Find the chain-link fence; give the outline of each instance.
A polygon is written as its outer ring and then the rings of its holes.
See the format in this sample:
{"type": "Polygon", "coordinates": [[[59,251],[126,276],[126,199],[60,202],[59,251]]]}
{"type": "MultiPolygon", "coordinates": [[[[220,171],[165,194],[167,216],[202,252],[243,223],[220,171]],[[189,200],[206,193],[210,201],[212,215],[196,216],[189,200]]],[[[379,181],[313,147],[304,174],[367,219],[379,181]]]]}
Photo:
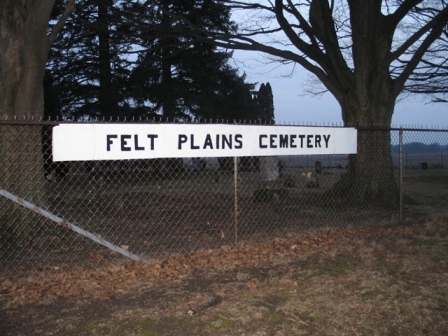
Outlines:
{"type": "MultiPolygon", "coordinates": [[[[244,243],[270,240],[306,230],[325,227],[337,229],[353,226],[382,226],[429,216],[446,216],[448,200],[448,130],[406,129],[390,129],[391,147],[393,171],[400,194],[400,207],[375,207],[337,202],[337,183],[347,173],[350,159],[348,155],[315,155],[267,157],[160,159],[120,160],[115,161],[53,162],[51,154],[52,128],[57,123],[47,122],[16,122],[0,121],[1,148],[0,221],[0,264],[3,270],[26,274],[44,267],[53,267],[68,263],[82,263],[88,266],[95,266],[113,258],[128,258],[145,262],[175,254],[186,254],[202,249],[215,249],[224,246],[237,247],[244,243]],[[266,178],[266,166],[276,169],[278,175],[274,180],[266,178]]],[[[373,147],[371,154],[376,165],[390,165],[390,158],[380,156],[373,147]]]]}

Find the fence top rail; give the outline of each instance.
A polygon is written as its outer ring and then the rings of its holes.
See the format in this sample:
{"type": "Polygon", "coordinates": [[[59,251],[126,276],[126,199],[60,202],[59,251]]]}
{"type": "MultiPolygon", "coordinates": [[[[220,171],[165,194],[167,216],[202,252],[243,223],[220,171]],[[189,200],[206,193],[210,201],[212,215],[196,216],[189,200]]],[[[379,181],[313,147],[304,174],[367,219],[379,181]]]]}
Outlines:
{"type": "Polygon", "coordinates": [[[416,127],[387,127],[367,126],[363,126],[359,127],[354,127],[359,131],[397,131],[418,132],[448,132],[448,127],[446,128],[426,128],[420,127],[422,128],[416,127]]]}
{"type": "Polygon", "coordinates": [[[336,128],[353,127],[360,131],[391,131],[424,132],[448,132],[448,127],[421,127],[417,126],[407,127],[398,127],[394,126],[388,127],[371,125],[373,126],[345,126],[332,123],[324,123],[320,125],[316,124],[295,122],[289,122],[270,124],[257,121],[231,120],[206,120],[194,122],[188,122],[172,120],[163,120],[164,118],[145,118],[140,118],[138,121],[133,118],[129,120],[124,119],[108,120],[105,118],[101,119],[81,120],[45,120],[41,118],[24,118],[20,119],[18,118],[10,119],[6,118],[2,119],[0,118],[0,125],[9,126],[56,126],[62,124],[71,124],[75,123],[86,124],[100,123],[127,124],[140,124],[144,123],[159,124],[226,124],[249,125],[274,126],[286,126],[309,127],[327,127],[336,128]]]}

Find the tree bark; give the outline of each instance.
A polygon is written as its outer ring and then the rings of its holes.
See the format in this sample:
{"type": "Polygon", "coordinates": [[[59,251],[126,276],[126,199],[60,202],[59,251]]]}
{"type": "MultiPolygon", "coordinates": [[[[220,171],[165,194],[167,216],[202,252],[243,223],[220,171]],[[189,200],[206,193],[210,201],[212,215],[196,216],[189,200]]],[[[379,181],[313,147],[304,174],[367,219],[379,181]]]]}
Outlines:
{"type": "Polygon", "coordinates": [[[371,130],[360,128],[358,131],[358,150],[357,154],[349,155],[348,171],[334,187],[330,190],[330,194],[343,201],[345,205],[359,207],[363,208],[368,207],[376,207],[393,210],[398,208],[399,195],[399,191],[394,174],[393,165],[390,149],[390,131],[380,130],[371,130]]]}
{"type": "Polygon", "coordinates": [[[342,199],[348,204],[364,207],[373,206],[390,209],[396,209],[399,204],[399,191],[394,174],[392,157],[390,148],[391,144],[390,132],[389,130],[394,109],[396,97],[392,83],[388,84],[378,80],[370,83],[372,85],[359,88],[345,95],[340,101],[342,108],[342,114],[345,126],[358,127],[358,145],[357,154],[349,156],[348,171],[333,188],[330,193],[342,199]]]}
{"type": "MultiPolygon", "coordinates": [[[[42,117],[44,109],[43,90],[43,81],[49,49],[57,31],[48,34],[48,27],[51,13],[55,0],[38,1],[30,0],[1,0],[0,5],[0,79],[0,116],[5,117],[9,120],[16,118],[28,120],[42,117]]],[[[0,187],[14,194],[38,205],[45,206],[46,201],[42,154],[42,132],[40,126],[26,126],[8,125],[2,124],[0,134],[0,187]]],[[[29,211],[23,209],[1,197],[0,202],[0,224],[1,236],[0,243],[21,244],[30,240],[32,228],[36,228],[37,220],[29,211]]],[[[67,6],[68,11],[64,13],[64,17],[68,16],[70,11],[67,6]]],[[[70,0],[69,3],[73,9],[74,0],[70,0]]]]}
{"type": "Polygon", "coordinates": [[[97,24],[99,43],[99,55],[98,59],[99,71],[99,116],[111,116],[120,117],[118,109],[117,93],[114,89],[112,78],[112,65],[111,67],[112,58],[110,48],[110,44],[109,13],[112,3],[110,0],[98,0],[98,17],[97,24]]]}

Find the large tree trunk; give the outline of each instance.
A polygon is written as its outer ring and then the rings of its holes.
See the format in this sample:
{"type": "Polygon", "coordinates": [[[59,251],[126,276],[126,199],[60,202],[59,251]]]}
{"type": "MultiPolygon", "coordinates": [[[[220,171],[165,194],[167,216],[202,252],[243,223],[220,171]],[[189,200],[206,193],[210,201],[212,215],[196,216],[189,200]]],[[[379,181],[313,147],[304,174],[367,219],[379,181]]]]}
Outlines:
{"type": "MultiPolygon", "coordinates": [[[[15,118],[30,120],[34,117],[38,118],[43,116],[44,105],[43,96],[43,81],[50,40],[47,35],[48,24],[54,1],[14,0],[1,0],[0,6],[0,115],[11,120],[15,118]]],[[[0,125],[0,188],[8,191],[41,206],[45,204],[44,179],[42,156],[42,138],[41,127],[31,126],[22,126],[0,125]]],[[[1,234],[0,245],[22,243],[29,240],[32,227],[36,227],[36,218],[27,211],[0,196],[0,228],[1,234]]]]}
{"type": "Polygon", "coordinates": [[[390,126],[396,98],[392,87],[378,81],[377,82],[348,94],[340,101],[342,108],[342,113],[345,126],[358,127],[358,146],[357,155],[349,155],[348,171],[334,187],[331,191],[331,194],[355,206],[368,207],[373,206],[390,209],[396,209],[399,204],[399,190],[394,175],[391,151],[390,126]]]}
{"type": "Polygon", "coordinates": [[[399,192],[393,170],[393,164],[390,149],[390,131],[378,130],[367,130],[360,128],[358,131],[358,153],[349,156],[348,171],[334,187],[330,193],[344,200],[347,205],[352,205],[358,207],[379,207],[389,209],[396,209],[398,206],[399,192]]]}

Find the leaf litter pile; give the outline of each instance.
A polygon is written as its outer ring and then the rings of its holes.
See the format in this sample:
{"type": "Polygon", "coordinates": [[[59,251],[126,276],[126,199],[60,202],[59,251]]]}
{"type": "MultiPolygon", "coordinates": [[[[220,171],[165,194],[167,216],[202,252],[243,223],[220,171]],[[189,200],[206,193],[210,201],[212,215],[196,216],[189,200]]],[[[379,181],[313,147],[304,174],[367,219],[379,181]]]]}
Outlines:
{"type": "Polygon", "coordinates": [[[0,329],[7,335],[91,335],[306,335],[310,334],[331,335],[339,334],[356,335],[441,335],[448,333],[448,218],[440,218],[422,223],[383,228],[322,229],[298,235],[293,235],[267,243],[245,244],[236,249],[228,247],[160,260],[145,265],[132,262],[110,262],[97,269],[63,266],[47,269],[26,278],[15,278],[9,274],[0,275],[0,329]]]}

